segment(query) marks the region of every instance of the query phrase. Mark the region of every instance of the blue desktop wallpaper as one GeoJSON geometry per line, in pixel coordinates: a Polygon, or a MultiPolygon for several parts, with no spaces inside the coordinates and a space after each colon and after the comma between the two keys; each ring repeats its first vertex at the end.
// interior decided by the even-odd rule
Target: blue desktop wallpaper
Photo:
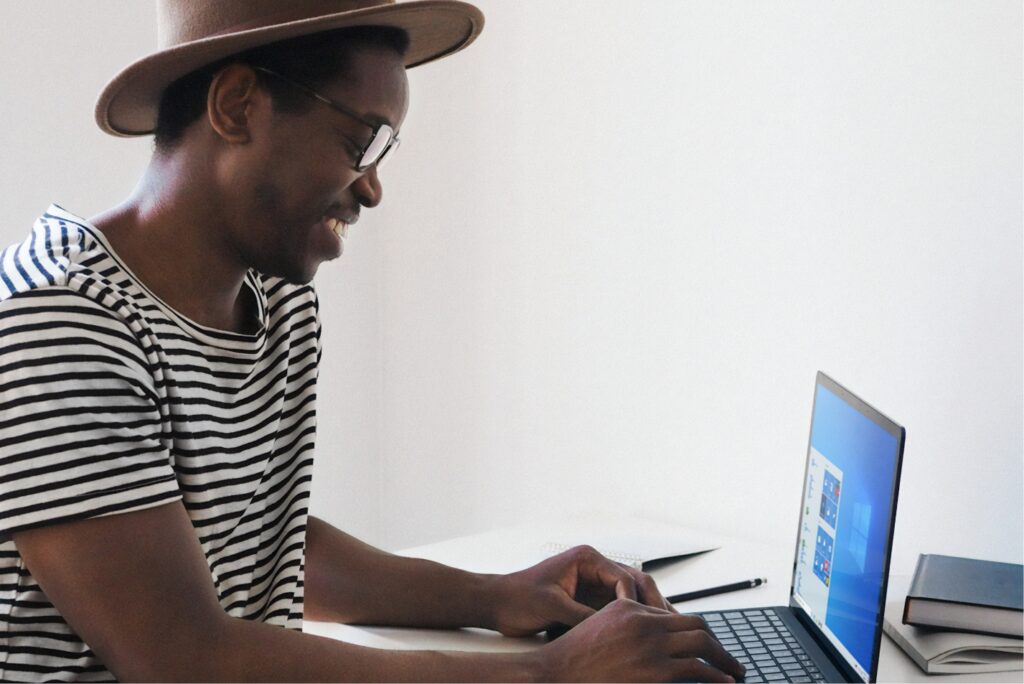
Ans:
{"type": "Polygon", "coordinates": [[[898,455],[898,440],[819,383],[816,392],[816,406],[811,432],[811,445],[843,472],[842,494],[837,525],[829,595],[825,623],[869,673],[872,668],[872,651],[877,629],[882,629],[878,614],[882,571],[888,544],[887,538],[891,496],[898,455]]]}

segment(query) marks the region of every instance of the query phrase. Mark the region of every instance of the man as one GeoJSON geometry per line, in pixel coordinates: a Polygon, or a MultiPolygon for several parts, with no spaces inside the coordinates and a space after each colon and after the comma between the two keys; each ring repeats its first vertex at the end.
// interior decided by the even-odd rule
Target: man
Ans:
{"type": "Polygon", "coordinates": [[[247,680],[575,680],[692,679],[724,682],[743,673],[697,619],[672,612],[651,579],[581,547],[509,576],[478,575],[377,550],[307,514],[319,339],[316,295],[309,284],[321,262],[341,256],[348,226],[383,199],[378,167],[395,150],[409,101],[405,69],[463,48],[480,32],[484,17],[472,6],[448,0],[395,4],[381,0],[161,0],[162,50],[128,67],[102,92],[97,109],[98,124],[113,135],[155,135],[153,159],[135,191],[123,204],[88,221],[52,205],[27,239],[3,252],[0,280],[0,578],[3,590],[0,679],[247,680]],[[477,626],[523,636],[560,624],[576,627],[537,651],[513,655],[386,651],[359,647],[301,633],[302,617],[358,623],[446,627],[477,626]]]}

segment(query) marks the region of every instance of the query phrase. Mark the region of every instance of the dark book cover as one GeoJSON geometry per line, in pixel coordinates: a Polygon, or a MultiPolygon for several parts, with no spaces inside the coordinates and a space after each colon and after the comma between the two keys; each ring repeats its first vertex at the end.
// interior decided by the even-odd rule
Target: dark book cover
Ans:
{"type": "MultiPolygon", "coordinates": [[[[920,554],[904,609],[904,623],[914,624],[907,618],[915,601],[936,602],[953,606],[971,606],[998,611],[1015,611],[1024,615],[1024,565],[931,554],[920,554]]],[[[941,622],[932,621],[931,625],[942,626],[941,622]]],[[[978,629],[984,629],[984,625],[979,625],[978,629]]]]}

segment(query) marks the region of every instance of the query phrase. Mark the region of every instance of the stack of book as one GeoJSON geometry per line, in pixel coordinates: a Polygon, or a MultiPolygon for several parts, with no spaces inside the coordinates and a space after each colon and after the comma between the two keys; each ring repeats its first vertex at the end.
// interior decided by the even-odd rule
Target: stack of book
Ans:
{"type": "Polygon", "coordinates": [[[1024,567],[1020,565],[923,553],[919,558],[913,579],[905,597],[899,594],[887,606],[883,628],[926,673],[968,673],[1022,670],[1024,666],[1024,567]]]}

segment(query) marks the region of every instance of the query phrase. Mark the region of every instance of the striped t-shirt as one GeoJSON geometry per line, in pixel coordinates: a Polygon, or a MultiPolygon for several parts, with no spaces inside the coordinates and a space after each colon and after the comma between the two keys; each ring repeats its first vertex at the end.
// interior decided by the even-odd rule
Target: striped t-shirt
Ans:
{"type": "Polygon", "coordinates": [[[52,205],[25,241],[0,252],[0,681],[114,679],[48,600],[21,559],[10,533],[29,528],[134,511],[182,500],[204,552],[222,606],[229,615],[300,629],[303,612],[303,558],[315,430],[315,396],[319,347],[318,305],[313,289],[250,272],[244,282],[261,322],[254,334],[234,334],[201,327],[170,308],[133,275],[94,226],[52,205]]]}

